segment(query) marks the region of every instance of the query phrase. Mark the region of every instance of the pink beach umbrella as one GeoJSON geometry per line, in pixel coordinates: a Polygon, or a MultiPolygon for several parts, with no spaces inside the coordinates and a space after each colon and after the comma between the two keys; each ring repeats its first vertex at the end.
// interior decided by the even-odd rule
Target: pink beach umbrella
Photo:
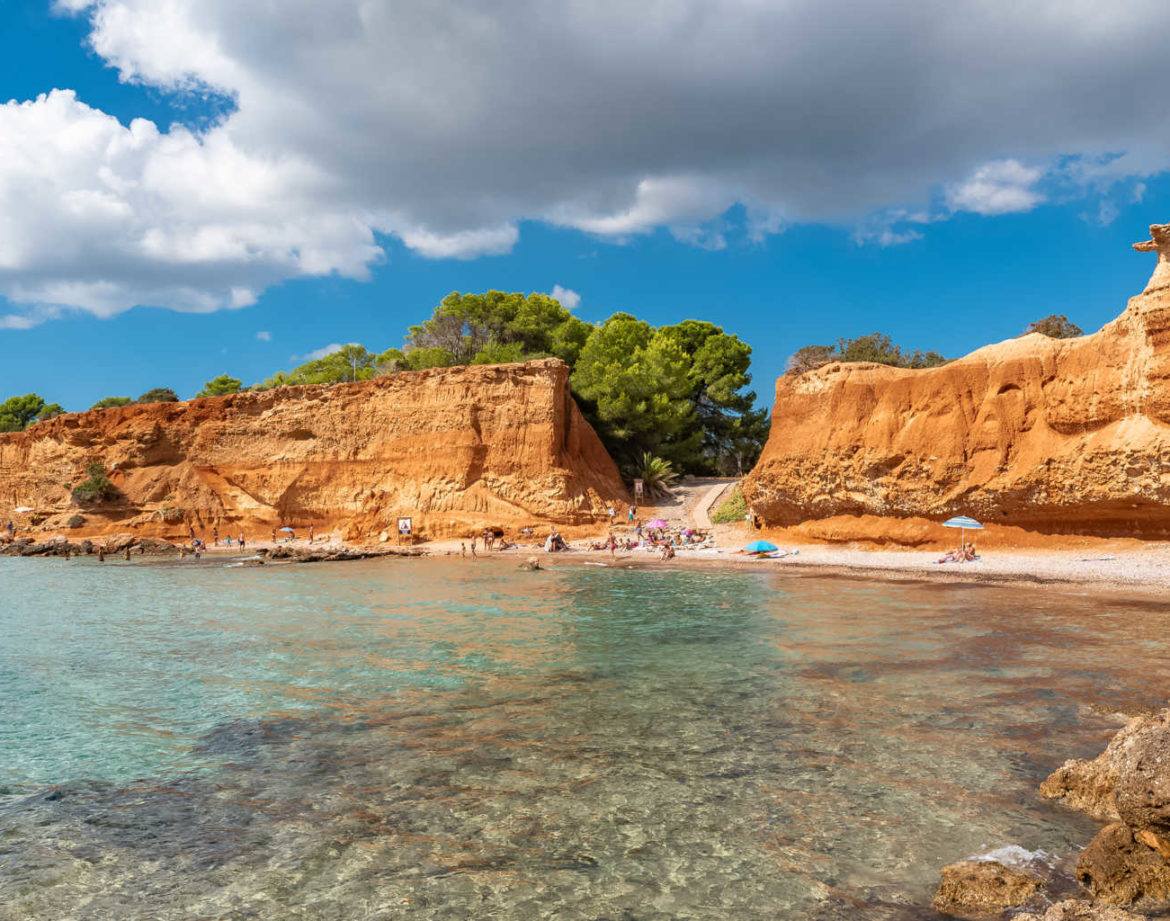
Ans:
{"type": "Polygon", "coordinates": [[[661,518],[650,521],[647,525],[648,528],[662,528],[667,527],[667,522],[661,518]]]}

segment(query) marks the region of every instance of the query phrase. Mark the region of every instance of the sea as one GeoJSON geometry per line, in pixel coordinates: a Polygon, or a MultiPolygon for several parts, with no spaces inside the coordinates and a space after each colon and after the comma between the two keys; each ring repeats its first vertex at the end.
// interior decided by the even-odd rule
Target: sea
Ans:
{"type": "Polygon", "coordinates": [[[943,864],[1007,847],[1068,862],[1096,831],[1097,822],[1037,796],[1037,784],[1066,758],[1095,756],[1128,714],[1164,706],[1170,691],[1170,606],[1059,588],[899,582],[809,576],[780,564],[749,570],[621,570],[557,558],[553,569],[528,572],[505,553],[492,559],[407,559],[254,567],[219,558],[181,561],[0,558],[0,919],[314,919],[507,919],[511,921],[680,921],[684,919],[926,919],[943,864]]]}

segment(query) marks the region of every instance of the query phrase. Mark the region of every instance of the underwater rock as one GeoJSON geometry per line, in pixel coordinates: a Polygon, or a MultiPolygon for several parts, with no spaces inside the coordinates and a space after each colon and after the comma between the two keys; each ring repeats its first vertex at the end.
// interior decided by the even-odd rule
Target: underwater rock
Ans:
{"type": "Polygon", "coordinates": [[[1044,887],[1045,879],[1032,868],[1010,867],[997,861],[987,860],[963,860],[944,867],[941,872],[942,880],[932,904],[936,911],[950,916],[977,921],[998,916],[1006,908],[1025,906],[1044,887]]]}

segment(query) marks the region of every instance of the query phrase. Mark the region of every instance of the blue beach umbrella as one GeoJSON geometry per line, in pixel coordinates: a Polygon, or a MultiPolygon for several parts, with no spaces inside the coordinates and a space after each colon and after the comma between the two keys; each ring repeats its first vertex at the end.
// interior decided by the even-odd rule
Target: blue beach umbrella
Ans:
{"type": "Polygon", "coordinates": [[[977,521],[967,516],[958,516],[943,522],[943,527],[954,528],[959,528],[961,531],[961,540],[963,548],[965,549],[965,529],[980,530],[984,529],[983,525],[977,521]]]}
{"type": "Polygon", "coordinates": [[[295,530],[291,527],[286,527],[288,526],[278,529],[282,532],[286,532],[293,533],[294,531],[295,530]]]}
{"type": "Polygon", "coordinates": [[[769,542],[760,540],[756,540],[748,544],[744,549],[747,552],[768,552],[778,550],[777,546],[769,542]]]}

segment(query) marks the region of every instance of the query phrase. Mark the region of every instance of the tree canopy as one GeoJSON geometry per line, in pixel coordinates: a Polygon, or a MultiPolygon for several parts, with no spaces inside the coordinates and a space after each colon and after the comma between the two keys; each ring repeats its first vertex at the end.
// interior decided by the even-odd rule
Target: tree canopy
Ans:
{"type": "Polygon", "coordinates": [[[12,432],[21,431],[38,421],[42,421],[63,413],[64,409],[58,403],[46,403],[43,398],[33,392],[22,396],[10,397],[0,405],[0,432],[12,432]]]}
{"type": "Polygon", "coordinates": [[[196,396],[200,398],[222,396],[239,392],[242,387],[242,381],[229,376],[225,373],[205,383],[204,387],[196,396]]]}
{"type": "Polygon", "coordinates": [[[376,374],[377,357],[361,345],[350,343],[320,358],[310,360],[287,372],[280,371],[254,388],[262,390],[283,386],[344,382],[369,379],[376,374]]]}
{"type": "Polygon", "coordinates": [[[1059,339],[1074,338],[1083,335],[1083,330],[1064,315],[1052,314],[1029,324],[1024,334],[1037,333],[1053,338],[1059,339]]]}

